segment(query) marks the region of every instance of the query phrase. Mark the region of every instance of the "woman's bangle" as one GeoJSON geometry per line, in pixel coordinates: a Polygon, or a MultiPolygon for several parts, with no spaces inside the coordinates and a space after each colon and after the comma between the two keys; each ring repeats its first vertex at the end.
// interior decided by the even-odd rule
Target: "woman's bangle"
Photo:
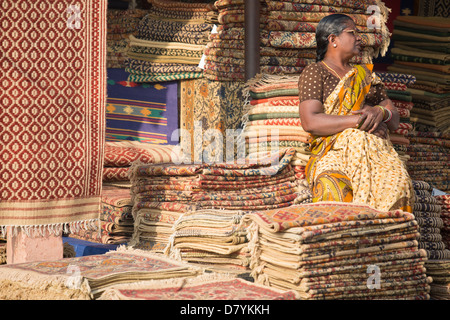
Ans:
{"type": "Polygon", "coordinates": [[[384,124],[385,123],[389,122],[392,118],[392,111],[388,109],[384,109],[388,112],[388,115],[387,119],[383,120],[384,124]]]}
{"type": "Polygon", "coordinates": [[[383,118],[383,122],[385,117],[386,111],[386,110],[383,106],[379,105],[375,105],[380,108],[381,108],[381,109],[383,113],[383,117],[382,120],[383,118]]]}

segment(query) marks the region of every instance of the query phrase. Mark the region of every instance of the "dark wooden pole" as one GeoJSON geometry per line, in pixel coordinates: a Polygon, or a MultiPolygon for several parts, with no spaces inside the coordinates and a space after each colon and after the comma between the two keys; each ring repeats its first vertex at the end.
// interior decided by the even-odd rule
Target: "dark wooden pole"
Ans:
{"type": "Polygon", "coordinates": [[[252,78],[260,72],[260,5],[261,7],[260,0],[245,0],[245,80],[248,80],[252,78]]]}

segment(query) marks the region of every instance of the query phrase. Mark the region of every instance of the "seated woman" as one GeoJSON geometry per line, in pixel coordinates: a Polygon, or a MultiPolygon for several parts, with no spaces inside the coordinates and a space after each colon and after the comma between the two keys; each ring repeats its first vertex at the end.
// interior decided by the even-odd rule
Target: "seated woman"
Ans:
{"type": "Polygon", "coordinates": [[[317,53],[317,62],[306,67],[299,78],[300,115],[302,127],[312,135],[311,149],[312,155],[306,167],[307,179],[312,189],[313,202],[324,201],[335,201],[367,204],[376,209],[384,211],[399,209],[412,213],[414,190],[408,173],[389,139],[388,132],[397,129],[399,124],[399,115],[392,101],[388,98],[381,80],[372,71],[374,65],[351,65],[350,60],[361,52],[361,40],[354,22],[348,15],[334,14],[321,19],[316,29],[317,53]]]}

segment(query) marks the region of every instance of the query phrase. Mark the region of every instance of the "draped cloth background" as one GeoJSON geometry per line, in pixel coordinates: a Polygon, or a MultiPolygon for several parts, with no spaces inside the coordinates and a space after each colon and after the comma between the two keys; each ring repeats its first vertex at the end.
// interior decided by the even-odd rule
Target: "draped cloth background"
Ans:
{"type": "Polygon", "coordinates": [[[0,36],[0,63],[2,70],[0,77],[0,223],[3,234],[9,225],[13,231],[21,228],[28,234],[46,230],[58,234],[65,228],[97,219],[99,214],[103,161],[105,118],[106,72],[106,0],[80,0],[75,2],[70,0],[27,0],[23,1],[1,0],[0,5],[0,22],[2,29],[0,36]]]}

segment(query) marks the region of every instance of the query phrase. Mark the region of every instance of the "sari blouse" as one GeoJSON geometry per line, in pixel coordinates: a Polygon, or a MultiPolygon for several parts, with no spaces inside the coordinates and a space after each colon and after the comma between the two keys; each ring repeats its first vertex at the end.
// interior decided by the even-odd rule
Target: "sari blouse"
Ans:
{"type": "MultiPolygon", "coordinates": [[[[318,62],[307,66],[300,76],[298,88],[299,88],[299,97],[300,103],[304,101],[313,99],[324,103],[329,95],[330,95],[341,80],[335,75],[320,62],[318,62]]],[[[372,85],[366,97],[365,102],[370,105],[376,105],[388,98],[384,85],[381,80],[372,85]]]]}

